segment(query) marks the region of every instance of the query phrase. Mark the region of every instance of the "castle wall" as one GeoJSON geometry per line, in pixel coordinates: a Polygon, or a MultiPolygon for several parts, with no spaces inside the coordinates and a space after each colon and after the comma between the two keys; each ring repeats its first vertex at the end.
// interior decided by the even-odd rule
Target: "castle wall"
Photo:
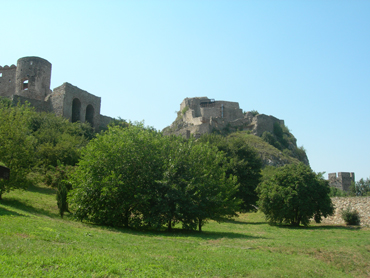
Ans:
{"type": "Polygon", "coordinates": [[[331,199],[334,205],[335,209],[334,215],[326,218],[323,218],[322,223],[332,225],[345,225],[345,223],[341,216],[341,212],[349,206],[354,210],[358,210],[360,217],[360,225],[370,227],[370,197],[333,197],[331,199]]]}
{"type": "Polygon", "coordinates": [[[44,59],[37,57],[26,57],[18,59],[17,64],[16,76],[15,93],[16,95],[20,95],[29,98],[41,100],[44,100],[50,92],[51,70],[51,63],[44,59]]]}
{"type": "Polygon", "coordinates": [[[337,188],[344,191],[349,191],[352,182],[355,182],[355,176],[353,172],[338,172],[338,178],[336,173],[329,173],[328,175],[329,185],[337,188]]]}
{"type": "Polygon", "coordinates": [[[263,114],[259,114],[255,116],[252,121],[252,124],[254,124],[255,128],[253,131],[254,134],[258,136],[262,136],[262,133],[266,131],[273,133],[274,129],[274,124],[275,122],[281,124],[279,125],[284,125],[284,121],[282,120],[280,120],[272,116],[270,116],[263,114]]]}
{"type": "MultiPolygon", "coordinates": [[[[54,90],[60,94],[64,94],[63,103],[63,117],[67,118],[72,122],[72,112],[73,114],[72,108],[74,99],[78,99],[81,104],[79,111],[79,121],[84,123],[87,119],[86,118],[88,107],[90,104],[93,108],[93,127],[98,131],[100,124],[100,108],[101,98],[93,95],[79,88],[68,83],[64,83],[59,87],[54,90]]],[[[57,101],[56,104],[60,105],[57,101]]],[[[61,98],[58,99],[61,100],[61,98]]]]}
{"type": "Polygon", "coordinates": [[[15,105],[19,104],[23,105],[27,103],[31,105],[30,106],[34,107],[37,112],[52,112],[50,102],[42,101],[44,100],[39,100],[22,96],[14,95],[12,98],[12,104],[15,105]]]}
{"type": "Polygon", "coordinates": [[[0,96],[10,98],[15,92],[16,71],[16,67],[15,65],[11,65],[10,67],[6,65],[5,67],[0,66],[0,96]]]}

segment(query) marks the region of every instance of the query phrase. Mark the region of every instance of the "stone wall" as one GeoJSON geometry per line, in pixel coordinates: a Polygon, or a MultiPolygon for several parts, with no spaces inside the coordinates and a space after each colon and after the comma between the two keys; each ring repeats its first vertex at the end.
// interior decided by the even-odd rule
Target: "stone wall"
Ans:
{"type": "Polygon", "coordinates": [[[15,65],[11,65],[10,67],[6,65],[5,67],[0,66],[0,96],[9,98],[14,94],[15,90],[15,86],[16,82],[15,83],[16,77],[16,67],[15,65]]]}
{"type": "Polygon", "coordinates": [[[335,207],[335,214],[327,218],[323,218],[322,224],[339,225],[345,225],[345,223],[341,217],[341,210],[346,208],[350,205],[352,209],[356,209],[359,213],[361,222],[361,226],[370,226],[370,197],[332,197],[332,201],[335,207]]]}

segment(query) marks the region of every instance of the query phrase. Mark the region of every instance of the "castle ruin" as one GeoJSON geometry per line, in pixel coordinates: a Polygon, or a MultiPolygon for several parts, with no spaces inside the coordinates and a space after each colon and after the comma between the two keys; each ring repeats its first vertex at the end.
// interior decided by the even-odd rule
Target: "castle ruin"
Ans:
{"type": "Polygon", "coordinates": [[[163,130],[164,134],[172,134],[181,135],[188,138],[192,135],[196,137],[206,133],[210,133],[214,130],[244,130],[251,131],[254,135],[261,136],[263,132],[267,131],[272,133],[274,128],[274,123],[284,126],[284,121],[271,116],[250,112],[243,113],[242,109],[239,108],[239,102],[219,101],[205,97],[195,97],[193,98],[185,98],[180,105],[180,110],[178,113],[177,119],[168,127],[163,130]]]}
{"type": "Polygon", "coordinates": [[[22,104],[29,102],[31,106],[35,107],[36,111],[54,112],[57,116],[61,116],[66,118],[73,122],[88,122],[97,130],[107,125],[112,118],[100,114],[101,98],[68,83],[63,84],[52,91],[50,87],[52,64],[46,60],[38,57],[24,57],[17,60],[17,66],[13,65],[9,66],[0,67],[0,96],[10,98],[14,104],[20,103],[22,104]]]}
{"type": "Polygon", "coordinates": [[[330,173],[328,174],[329,184],[331,186],[347,192],[350,190],[350,185],[351,187],[352,182],[355,182],[355,174],[352,172],[338,172],[338,178],[336,173],[330,173]]]}

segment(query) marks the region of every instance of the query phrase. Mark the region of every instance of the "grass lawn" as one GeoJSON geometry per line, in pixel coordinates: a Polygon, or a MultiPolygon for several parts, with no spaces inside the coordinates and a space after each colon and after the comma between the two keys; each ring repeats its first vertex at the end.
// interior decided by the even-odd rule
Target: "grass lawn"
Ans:
{"type": "Polygon", "coordinates": [[[233,221],[219,224],[212,221],[204,226],[204,232],[188,232],[175,229],[173,233],[161,232],[153,232],[103,227],[73,221],[66,217],[62,220],[58,215],[54,191],[48,188],[33,187],[26,191],[17,190],[5,195],[0,203],[0,277],[226,277],[370,277],[370,228],[363,228],[340,226],[313,225],[307,228],[293,228],[285,226],[270,226],[265,222],[263,214],[257,213],[242,214],[233,221]]]}

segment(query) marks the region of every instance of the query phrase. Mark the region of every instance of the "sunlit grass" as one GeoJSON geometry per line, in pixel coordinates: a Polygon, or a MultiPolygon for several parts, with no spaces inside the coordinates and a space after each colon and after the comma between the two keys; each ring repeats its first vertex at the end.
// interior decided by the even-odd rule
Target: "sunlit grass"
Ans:
{"type": "Polygon", "coordinates": [[[263,277],[370,277],[370,228],[351,228],[343,226],[331,226],[313,225],[307,228],[293,228],[285,226],[271,226],[266,223],[262,214],[258,213],[244,214],[232,221],[219,224],[212,221],[205,226],[203,233],[175,230],[171,233],[116,229],[75,222],[66,217],[62,220],[58,215],[54,192],[50,188],[34,187],[29,191],[15,191],[5,195],[0,207],[0,277],[180,277],[240,277],[244,276],[263,277]]]}

